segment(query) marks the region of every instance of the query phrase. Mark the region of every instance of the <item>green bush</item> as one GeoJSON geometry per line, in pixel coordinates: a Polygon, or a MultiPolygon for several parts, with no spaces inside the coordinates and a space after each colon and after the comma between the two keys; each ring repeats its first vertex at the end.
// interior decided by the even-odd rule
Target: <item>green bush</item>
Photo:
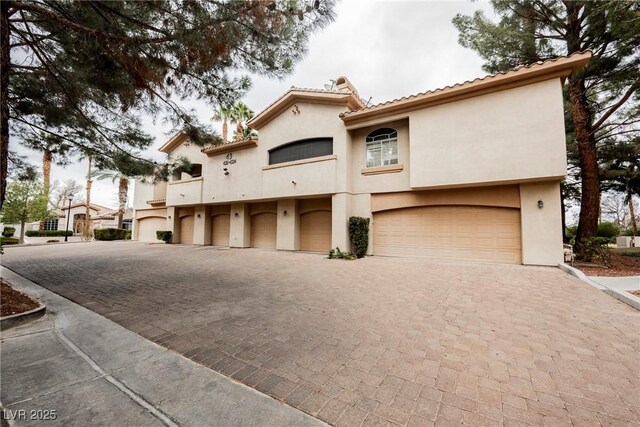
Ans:
{"type": "Polygon", "coordinates": [[[331,259],[337,259],[354,260],[355,258],[352,254],[348,252],[344,252],[339,249],[339,247],[336,247],[336,249],[332,249],[329,251],[328,258],[331,259]]]}
{"type": "Polygon", "coordinates": [[[17,244],[19,243],[19,239],[10,237],[0,236],[0,245],[6,245],[17,244]]]}
{"type": "Polygon", "coordinates": [[[97,240],[123,240],[128,230],[113,228],[95,228],[94,231],[94,238],[97,240]]]}
{"type": "Polygon", "coordinates": [[[364,258],[368,248],[369,218],[353,216],[349,218],[349,234],[352,244],[353,252],[357,258],[364,258]]]}
{"type": "MultiPolygon", "coordinates": [[[[52,237],[65,236],[65,230],[47,230],[43,231],[35,230],[27,230],[24,234],[28,237],[52,237]]],[[[70,231],[66,231],[66,235],[71,236],[73,235],[73,231],[69,230],[70,231]]]]}
{"type": "MultiPolygon", "coordinates": [[[[620,231],[620,236],[633,236],[633,231],[632,227],[628,226],[630,227],[622,228],[620,231]]],[[[637,230],[639,231],[635,234],[638,235],[640,232],[640,230],[637,230]]]]}
{"type": "Polygon", "coordinates": [[[130,230],[126,232],[125,235],[124,239],[127,240],[131,240],[131,232],[130,230]]]}
{"type": "Polygon", "coordinates": [[[2,236],[4,237],[8,237],[8,238],[13,236],[16,230],[14,227],[5,226],[2,232],[2,236]]]}
{"type": "Polygon", "coordinates": [[[588,262],[595,261],[599,261],[606,266],[610,268],[612,267],[612,252],[608,245],[610,238],[606,237],[595,237],[583,239],[580,243],[583,259],[588,262]]]}
{"type": "Polygon", "coordinates": [[[569,239],[575,238],[577,234],[577,226],[567,226],[565,230],[566,237],[569,239]]]}
{"type": "Polygon", "coordinates": [[[616,224],[609,222],[603,222],[599,224],[598,223],[597,234],[598,237],[608,238],[617,237],[620,233],[620,228],[616,224]]]}
{"type": "Polygon", "coordinates": [[[172,232],[170,231],[165,231],[159,230],[157,231],[156,232],[156,236],[158,240],[162,240],[166,243],[170,243],[172,238],[172,232]]]}

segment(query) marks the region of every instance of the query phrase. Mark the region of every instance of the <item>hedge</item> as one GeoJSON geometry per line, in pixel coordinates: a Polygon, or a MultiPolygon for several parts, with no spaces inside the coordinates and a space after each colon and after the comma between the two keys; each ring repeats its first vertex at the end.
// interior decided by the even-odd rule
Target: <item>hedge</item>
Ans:
{"type": "Polygon", "coordinates": [[[94,231],[94,236],[95,240],[124,240],[127,233],[127,230],[123,229],[111,228],[95,228],[94,231]]]}
{"type": "Polygon", "coordinates": [[[158,230],[156,232],[156,236],[158,240],[162,240],[166,243],[170,243],[172,238],[172,231],[168,231],[158,230]]]}
{"type": "Polygon", "coordinates": [[[0,245],[6,245],[17,244],[19,243],[19,239],[15,238],[0,236],[0,245]]]}
{"type": "Polygon", "coordinates": [[[65,236],[65,232],[68,237],[74,235],[72,230],[65,231],[66,230],[47,230],[43,231],[35,230],[27,230],[24,234],[28,237],[50,237],[65,236]]]}
{"type": "Polygon", "coordinates": [[[369,236],[368,237],[369,229],[369,218],[353,216],[349,218],[349,236],[352,243],[354,255],[358,258],[363,258],[367,252],[369,236]]]}
{"type": "Polygon", "coordinates": [[[12,237],[15,233],[16,229],[13,227],[5,226],[2,232],[2,236],[7,237],[12,237]]]}

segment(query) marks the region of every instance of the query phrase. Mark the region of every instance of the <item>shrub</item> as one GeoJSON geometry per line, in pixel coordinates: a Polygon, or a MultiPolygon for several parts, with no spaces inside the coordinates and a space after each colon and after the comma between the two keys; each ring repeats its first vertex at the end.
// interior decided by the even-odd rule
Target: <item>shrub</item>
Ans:
{"type": "Polygon", "coordinates": [[[365,256],[368,248],[369,218],[353,216],[349,218],[349,234],[352,244],[353,252],[357,258],[361,258],[365,256]]]}
{"type": "Polygon", "coordinates": [[[96,240],[120,240],[124,239],[126,234],[127,230],[114,228],[98,228],[94,230],[94,236],[96,240]]]}
{"type": "Polygon", "coordinates": [[[569,239],[575,238],[577,234],[577,226],[567,226],[565,230],[566,237],[569,239]]]}
{"type": "Polygon", "coordinates": [[[19,239],[10,237],[1,236],[0,239],[0,245],[6,245],[17,244],[19,243],[19,239]]]}
{"type": "Polygon", "coordinates": [[[127,240],[131,240],[131,232],[130,230],[126,232],[125,235],[124,239],[127,240]]]}
{"type": "Polygon", "coordinates": [[[68,237],[69,236],[73,236],[73,231],[71,230],[67,231],[63,230],[47,230],[43,231],[35,230],[27,230],[24,234],[28,237],[54,237],[65,236],[65,232],[68,237]]]}
{"type": "Polygon", "coordinates": [[[172,231],[167,231],[157,230],[156,232],[156,236],[158,240],[162,240],[166,243],[170,243],[172,238],[172,231]]]}
{"type": "Polygon", "coordinates": [[[328,258],[331,259],[339,259],[350,260],[354,260],[355,258],[352,254],[348,252],[344,252],[339,249],[339,247],[336,247],[336,249],[331,249],[329,252],[328,258]]]}
{"type": "Polygon", "coordinates": [[[2,236],[7,237],[9,237],[8,238],[13,236],[16,230],[14,227],[5,226],[2,232],[2,236]]]}
{"type": "Polygon", "coordinates": [[[609,237],[594,237],[581,240],[581,248],[583,257],[585,261],[590,262],[594,260],[597,260],[601,262],[606,266],[610,268],[612,267],[612,254],[611,250],[608,246],[609,241],[609,237]]]}
{"type": "Polygon", "coordinates": [[[610,222],[603,222],[599,224],[598,223],[597,234],[598,237],[609,238],[615,237],[619,235],[620,231],[619,227],[615,224],[610,222]]]}

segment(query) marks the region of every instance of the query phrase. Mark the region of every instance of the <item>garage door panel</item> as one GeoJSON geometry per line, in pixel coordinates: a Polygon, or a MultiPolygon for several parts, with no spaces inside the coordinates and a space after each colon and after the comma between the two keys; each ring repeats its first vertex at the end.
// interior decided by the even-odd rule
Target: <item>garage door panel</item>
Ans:
{"type": "Polygon", "coordinates": [[[251,247],[275,249],[276,247],[277,225],[277,217],[275,213],[266,212],[251,216],[251,247]]]}
{"type": "Polygon", "coordinates": [[[517,209],[453,206],[439,206],[435,207],[421,207],[379,212],[374,214],[374,255],[420,257],[438,259],[449,259],[507,263],[521,263],[520,215],[517,209]]]}
{"type": "Polygon", "coordinates": [[[156,231],[166,229],[166,218],[150,217],[148,218],[144,218],[139,220],[137,225],[138,227],[138,241],[145,242],[158,242],[156,235],[156,231]]]}
{"type": "Polygon", "coordinates": [[[217,246],[229,246],[230,214],[221,214],[215,215],[212,219],[212,245],[217,246]]]}
{"type": "Polygon", "coordinates": [[[193,244],[194,224],[194,217],[191,215],[185,216],[180,219],[180,243],[185,244],[193,244]]]}
{"type": "Polygon", "coordinates": [[[331,211],[311,211],[300,216],[300,250],[316,252],[327,252],[331,249],[332,219],[331,211]]]}

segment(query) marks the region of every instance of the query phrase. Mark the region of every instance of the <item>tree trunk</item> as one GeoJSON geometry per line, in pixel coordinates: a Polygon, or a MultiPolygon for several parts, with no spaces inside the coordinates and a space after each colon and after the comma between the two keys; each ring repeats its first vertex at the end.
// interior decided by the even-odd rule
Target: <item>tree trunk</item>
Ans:
{"type": "Polygon", "coordinates": [[[25,231],[26,223],[23,219],[23,221],[21,221],[21,227],[19,240],[19,244],[23,244],[24,243],[25,231]]]}
{"type": "Polygon", "coordinates": [[[8,171],[9,128],[9,109],[8,102],[9,92],[10,50],[9,9],[12,2],[6,0],[0,2],[0,209],[4,203],[6,192],[6,182],[8,171]]]}
{"type": "MultiPolygon", "coordinates": [[[[579,155],[579,162],[581,173],[581,204],[576,241],[578,245],[582,239],[596,236],[600,202],[600,184],[598,170],[596,142],[592,127],[592,114],[589,107],[584,79],[574,74],[568,78],[569,97],[579,155]]],[[[582,24],[580,20],[580,11],[584,6],[584,2],[574,1],[564,1],[567,12],[566,37],[567,43],[567,53],[571,54],[581,50],[581,34],[582,24]]]]}
{"type": "Polygon", "coordinates": [[[637,224],[635,216],[635,212],[633,204],[633,194],[631,193],[629,194],[628,195],[628,202],[631,220],[632,236],[637,236],[637,224]]]}
{"type": "Polygon", "coordinates": [[[236,126],[236,140],[239,141],[243,139],[243,136],[244,130],[242,122],[238,122],[236,126]]]}
{"type": "Polygon", "coordinates": [[[128,185],[129,183],[127,178],[121,177],[119,180],[119,202],[118,219],[118,223],[117,228],[123,228],[123,219],[126,208],[128,193],[128,185]]]}
{"type": "MultiPolygon", "coordinates": [[[[46,147],[43,153],[43,182],[44,192],[47,196],[47,199],[49,199],[50,189],[50,176],[51,172],[52,152],[46,147]]],[[[45,220],[41,220],[39,226],[39,230],[44,232],[45,220]]]]}
{"type": "Polygon", "coordinates": [[[222,132],[222,136],[223,142],[225,145],[228,141],[228,124],[226,120],[223,121],[222,132]]]}
{"type": "Polygon", "coordinates": [[[594,136],[591,132],[591,113],[588,107],[584,79],[577,79],[572,76],[569,80],[569,96],[572,108],[572,113],[579,153],[579,163],[581,171],[581,204],[576,241],[580,243],[582,239],[596,236],[599,213],[600,199],[600,184],[599,180],[596,145],[594,136]]]}
{"type": "Polygon", "coordinates": [[[561,211],[561,217],[562,233],[562,237],[563,243],[568,243],[568,241],[566,233],[566,214],[565,197],[565,193],[564,182],[563,184],[562,182],[560,191],[561,211]]]}
{"type": "Polygon", "coordinates": [[[88,160],[88,169],[86,185],[86,198],[85,221],[83,226],[82,239],[85,240],[90,240],[91,236],[91,212],[90,208],[91,196],[91,185],[92,187],[91,172],[92,159],[89,155],[88,160]]]}

